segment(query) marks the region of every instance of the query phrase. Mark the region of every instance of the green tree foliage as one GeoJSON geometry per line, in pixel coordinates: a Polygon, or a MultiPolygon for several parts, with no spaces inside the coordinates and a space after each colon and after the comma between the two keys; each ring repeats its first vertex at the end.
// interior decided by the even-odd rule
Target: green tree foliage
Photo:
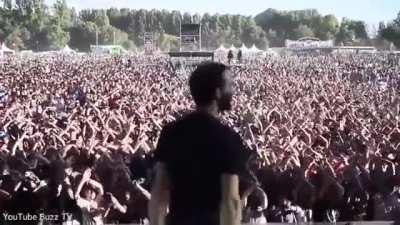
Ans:
{"type": "Polygon", "coordinates": [[[61,26],[57,24],[53,24],[47,28],[46,32],[47,38],[46,40],[48,44],[48,48],[51,50],[57,50],[61,49],[66,46],[66,45],[69,41],[70,37],[69,33],[64,30],[63,30],[61,26]]]}
{"type": "MultiPolygon", "coordinates": [[[[254,17],[250,17],[239,15],[217,14],[211,15],[206,13],[202,15],[163,10],[137,10],[124,8],[120,9],[113,8],[107,9],[89,9],[78,12],[66,4],[66,0],[57,0],[53,6],[46,6],[43,0],[3,0],[0,9],[0,40],[8,43],[16,49],[49,50],[54,50],[62,48],[68,43],[72,48],[84,51],[90,50],[90,45],[96,44],[96,33],[98,33],[99,44],[118,44],[130,49],[141,48],[143,44],[143,33],[148,32],[153,32],[156,38],[155,42],[162,50],[175,49],[179,48],[180,23],[201,23],[202,45],[203,49],[214,49],[223,44],[227,46],[234,45],[238,47],[244,44],[249,47],[254,44],[259,48],[264,49],[268,47],[283,46],[286,39],[296,39],[306,36],[314,36],[323,40],[334,39],[338,42],[351,42],[356,39],[368,39],[364,22],[344,19],[341,24],[334,15],[323,16],[314,9],[291,11],[281,11],[269,9],[254,17]]],[[[389,38],[397,38],[393,33],[400,23],[400,17],[393,22],[391,27],[386,27],[380,32],[389,38]]]]}
{"type": "Polygon", "coordinates": [[[299,27],[294,30],[294,34],[293,35],[295,39],[299,39],[303,37],[313,37],[314,35],[314,34],[313,30],[306,25],[300,25],[299,27]]]}
{"type": "Polygon", "coordinates": [[[110,45],[115,44],[120,45],[125,42],[129,40],[128,38],[128,34],[112,26],[109,25],[107,26],[100,27],[99,36],[99,40],[100,44],[110,45]]]}
{"type": "Polygon", "coordinates": [[[347,28],[348,30],[352,30],[354,33],[356,39],[368,39],[368,35],[366,29],[366,25],[363,21],[359,21],[349,20],[345,18],[344,18],[341,24],[341,26],[343,26],[347,28]]]}
{"type": "Polygon", "coordinates": [[[67,29],[72,26],[73,22],[73,14],[72,9],[69,9],[67,5],[66,0],[58,0],[54,5],[54,10],[55,16],[54,14],[55,23],[60,26],[61,26],[62,29],[67,29]]]}
{"type": "Polygon", "coordinates": [[[136,50],[136,47],[133,41],[129,40],[125,40],[127,41],[123,41],[121,45],[127,50],[136,50]]]}
{"type": "Polygon", "coordinates": [[[267,36],[272,46],[282,46],[286,39],[296,40],[302,36],[313,36],[323,40],[336,40],[336,42],[351,42],[356,39],[363,40],[369,39],[366,30],[366,26],[364,22],[344,19],[340,25],[337,18],[333,15],[328,15],[324,16],[320,14],[316,10],[312,9],[292,11],[280,11],[273,9],[268,9],[255,17],[255,22],[267,32],[267,36]]]}
{"type": "Polygon", "coordinates": [[[25,28],[19,28],[19,27],[16,29],[6,37],[5,41],[8,46],[10,46],[15,49],[20,50],[26,49],[25,43],[30,39],[30,35],[29,31],[25,28]]]}
{"type": "Polygon", "coordinates": [[[396,18],[390,23],[389,23],[386,27],[384,23],[380,24],[379,29],[379,36],[390,42],[391,42],[398,48],[400,48],[400,12],[399,12],[396,18]]]}
{"type": "Polygon", "coordinates": [[[340,25],[337,19],[334,15],[327,15],[322,18],[322,20],[317,29],[315,29],[315,35],[321,39],[324,40],[331,40],[335,38],[335,34],[337,34],[339,30],[340,25]]]}
{"type": "Polygon", "coordinates": [[[98,31],[99,30],[97,26],[94,22],[80,22],[80,23],[70,29],[70,37],[71,35],[70,45],[72,48],[76,48],[81,50],[84,51],[89,51],[90,49],[90,45],[94,45],[96,42],[96,31],[98,31]]]}
{"type": "Polygon", "coordinates": [[[344,18],[340,26],[339,31],[336,35],[336,40],[337,44],[348,44],[354,41],[355,41],[356,37],[355,31],[351,29],[350,28],[349,24],[344,18]]]}
{"type": "Polygon", "coordinates": [[[383,30],[381,32],[381,36],[385,39],[391,42],[398,48],[400,48],[400,28],[393,24],[389,24],[389,26],[383,30]]]}
{"type": "Polygon", "coordinates": [[[397,16],[397,17],[393,22],[395,26],[400,27],[400,10],[397,16]]]}

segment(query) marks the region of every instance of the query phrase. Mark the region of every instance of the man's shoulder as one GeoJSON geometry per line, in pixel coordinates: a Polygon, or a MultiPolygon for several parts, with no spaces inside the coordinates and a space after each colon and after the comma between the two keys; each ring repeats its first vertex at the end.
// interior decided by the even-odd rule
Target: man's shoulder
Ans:
{"type": "Polygon", "coordinates": [[[170,131],[175,129],[179,126],[186,123],[187,122],[187,118],[188,114],[186,113],[184,114],[180,114],[179,116],[175,116],[176,119],[173,121],[165,123],[163,130],[170,131]]]}
{"type": "Polygon", "coordinates": [[[240,136],[234,129],[215,118],[210,115],[195,111],[187,112],[183,114],[178,118],[174,121],[166,123],[163,128],[164,132],[175,132],[179,130],[185,130],[185,131],[189,128],[194,128],[191,126],[199,126],[197,125],[211,127],[216,135],[226,138],[227,137],[241,140],[240,136]]]}
{"type": "Polygon", "coordinates": [[[200,112],[196,111],[185,111],[187,112],[183,112],[175,121],[170,123],[172,125],[170,126],[175,126],[175,127],[184,125],[189,124],[195,123],[200,121],[200,122],[204,123],[204,122],[216,124],[220,124],[219,120],[215,118],[212,117],[212,116],[205,113],[200,112]]]}
{"type": "Polygon", "coordinates": [[[221,122],[220,125],[220,126],[222,130],[225,134],[230,136],[231,137],[236,139],[240,139],[241,141],[241,138],[238,132],[234,131],[236,130],[234,129],[228,125],[221,122]]]}
{"type": "Polygon", "coordinates": [[[191,113],[183,113],[178,116],[175,116],[176,119],[173,121],[165,123],[163,127],[163,133],[168,133],[175,132],[180,129],[178,128],[184,126],[190,121],[190,117],[191,113]]]}

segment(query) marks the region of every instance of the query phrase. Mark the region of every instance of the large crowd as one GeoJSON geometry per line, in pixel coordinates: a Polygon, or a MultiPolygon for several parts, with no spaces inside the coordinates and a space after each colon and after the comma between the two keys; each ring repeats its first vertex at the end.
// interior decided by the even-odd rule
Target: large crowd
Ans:
{"type": "MultiPolygon", "coordinates": [[[[179,74],[168,56],[154,56],[95,57],[91,56],[53,56],[22,59],[11,58],[0,61],[0,211],[12,215],[19,214],[70,215],[82,224],[123,223],[146,223],[153,172],[153,155],[162,126],[195,109],[188,87],[188,75],[179,74]]],[[[240,189],[243,205],[243,222],[255,222],[261,224],[266,222],[357,221],[395,220],[400,218],[400,64],[389,55],[374,55],[350,54],[345,55],[291,56],[261,59],[230,67],[234,70],[236,90],[232,111],[223,115],[223,122],[234,128],[242,137],[251,154],[247,160],[248,172],[241,176],[240,189]]],[[[0,224],[21,224],[20,222],[6,220],[3,213],[0,217],[0,224]]],[[[36,224],[38,221],[24,221],[24,224],[36,224]]],[[[64,216],[60,216],[58,221],[50,221],[61,223],[64,216]]]]}

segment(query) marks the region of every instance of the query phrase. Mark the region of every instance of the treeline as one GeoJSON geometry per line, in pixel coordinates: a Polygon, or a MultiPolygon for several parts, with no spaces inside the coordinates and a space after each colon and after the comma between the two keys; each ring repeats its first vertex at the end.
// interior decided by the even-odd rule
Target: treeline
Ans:
{"type": "Polygon", "coordinates": [[[317,10],[313,9],[293,11],[280,11],[273,9],[268,9],[255,17],[257,24],[263,28],[267,32],[267,36],[271,43],[271,45],[278,46],[282,46],[286,39],[296,40],[302,37],[308,36],[309,37],[316,37],[322,40],[335,40],[337,44],[350,44],[358,40],[365,40],[369,39],[366,28],[366,24],[362,21],[357,21],[344,18],[340,24],[338,20],[334,15],[328,15],[324,16],[319,14],[317,10]]]}
{"type": "Polygon", "coordinates": [[[395,19],[387,24],[386,24],[382,22],[379,25],[379,29],[378,34],[381,39],[384,39],[389,41],[393,43],[396,47],[400,49],[400,12],[399,12],[396,19],[395,19]]]}
{"type": "MultiPolygon", "coordinates": [[[[306,36],[318,37],[323,40],[333,39],[338,43],[350,44],[369,40],[364,22],[345,19],[340,23],[334,15],[321,15],[315,10],[287,11],[280,11],[269,9],[254,17],[248,17],[240,15],[200,14],[190,14],[177,11],[157,10],[112,9],[102,10],[83,10],[78,12],[73,8],[68,7],[65,0],[59,0],[52,6],[45,5],[43,0],[20,0],[16,1],[8,0],[3,0],[0,10],[0,40],[4,40],[11,48],[20,50],[31,49],[36,51],[55,50],[62,48],[67,44],[72,48],[82,51],[88,51],[91,45],[96,44],[96,35],[100,44],[119,44],[128,49],[142,48],[143,44],[143,32],[154,32],[157,46],[163,50],[176,50],[179,45],[178,38],[180,23],[202,23],[202,46],[207,49],[214,49],[223,44],[228,46],[232,44],[239,46],[243,43],[249,47],[253,44],[262,49],[269,47],[278,47],[283,46],[286,39],[294,40],[306,36]]],[[[385,27],[385,33],[381,37],[386,37],[392,27],[385,27]]]]}

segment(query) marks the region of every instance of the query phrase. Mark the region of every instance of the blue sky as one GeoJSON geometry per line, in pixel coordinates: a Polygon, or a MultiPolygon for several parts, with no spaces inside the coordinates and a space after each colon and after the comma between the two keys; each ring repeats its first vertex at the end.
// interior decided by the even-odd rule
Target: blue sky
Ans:
{"type": "MultiPolygon", "coordinates": [[[[197,13],[201,14],[207,12],[212,13],[225,13],[249,15],[253,16],[263,11],[268,8],[273,8],[281,10],[290,10],[310,8],[314,8],[323,14],[333,14],[340,18],[345,17],[362,20],[370,24],[376,24],[380,21],[389,21],[395,18],[400,9],[400,0],[239,0],[199,0],[195,1],[181,0],[67,0],[68,5],[77,9],[92,8],[108,8],[113,7],[120,8],[124,7],[138,9],[156,9],[179,10],[184,12],[197,13]]],[[[56,0],[46,0],[47,4],[52,4],[56,0]]]]}

